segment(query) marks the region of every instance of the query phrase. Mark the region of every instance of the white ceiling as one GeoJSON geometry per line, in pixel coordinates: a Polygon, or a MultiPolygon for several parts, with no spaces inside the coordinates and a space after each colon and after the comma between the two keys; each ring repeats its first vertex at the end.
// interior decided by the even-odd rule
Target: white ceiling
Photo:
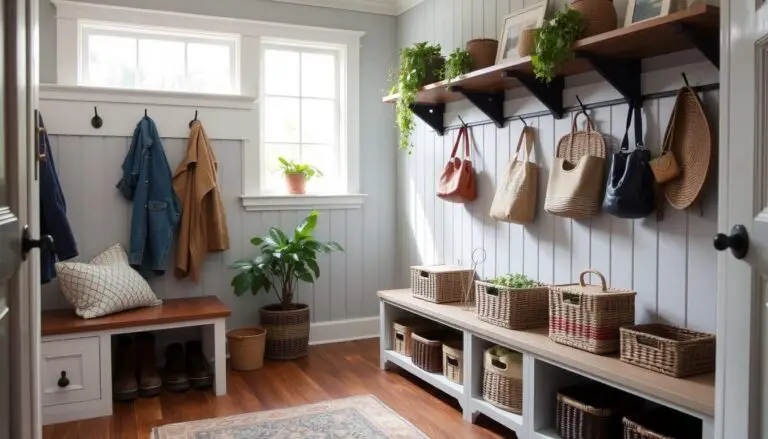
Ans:
{"type": "Polygon", "coordinates": [[[397,16],[424,0],[273,0],[275,1],[299,4],[333,8],[397,16]]]}

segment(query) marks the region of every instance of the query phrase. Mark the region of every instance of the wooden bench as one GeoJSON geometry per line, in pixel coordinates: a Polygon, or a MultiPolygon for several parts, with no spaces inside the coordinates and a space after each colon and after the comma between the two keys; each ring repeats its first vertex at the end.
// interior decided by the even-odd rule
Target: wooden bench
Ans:
{"type": "Polygon", "coordinates": [[[41,402],[43,406],[43,424],[49,424],[112,415],[112,348],[111,341],[113,335],[186,327],[203,326],[203,349],[214,368],[214,389],[217,396],[226,394],[225,320],[232,312],[215,296],[165,300],[161,306],[137,309],[95,319],[81,319],[71,310],[43,311],[41,318],[41,334],[42,338],[40,368],[41,402]],[[62,380],[62,372],[66,373],[66,380],[62,380]]]}

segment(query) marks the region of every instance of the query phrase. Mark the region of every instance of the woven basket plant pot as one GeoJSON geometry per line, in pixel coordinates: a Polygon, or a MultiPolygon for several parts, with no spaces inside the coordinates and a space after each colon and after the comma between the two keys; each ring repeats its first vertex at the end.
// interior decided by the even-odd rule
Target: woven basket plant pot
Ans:
{"type": "Polygon", "coordinates": [[[492,66],[495,62],[498,46],[498,41],[494,39],[473,39],[466,43],[466,49],[473,61],[472,70],[476,70],[492,66]]]}
{"type": "Polygon", "coordinates": [[[549,319],[549,291],[548,287],[526,288],[517,289],[477,280],[475,284],[476,296],[476,314],[479,320],[509,329],[521,330],[547,326],[549,319]]]}
{"type": "Polygon", "coordinates": [[[308,345],[310,329],[310,316],[308,304],[296,304],[293,309],[284,310],[280,304],[266,305],[260,309],[261,324],[267,331],[265,354],[265,358],[276,360],[289,360],[308,356],[308,345]]]}
{"type": "Polygon", "coordinates": [[[584,20],[585,30],[581,37],[584,38],[596,35],[613,30],[617,29],[617,15],[612,2],[608,0],[574,0],[569,3],[570,8],[580,12],[584,20]]]}

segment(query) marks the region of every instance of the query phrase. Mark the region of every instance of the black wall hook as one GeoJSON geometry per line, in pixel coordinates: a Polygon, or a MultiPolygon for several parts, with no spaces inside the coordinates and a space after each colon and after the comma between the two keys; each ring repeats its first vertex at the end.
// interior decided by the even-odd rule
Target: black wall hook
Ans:
{"type": "Polygon", "coordinates": [[[528,127],[528,125],[524,118],[521,116],[519,116],[519,120],[523,123],[526,128],[528,127]]]}
{"type": "Polygon", "coordinates": [[[144,117],[147,117],[147,110],[145,107],[144,112],[144,117]]]}
{"type": "Polygon", "coordinates": [[[686,87],[690,87],[690,85],[687,77],[685,73],[686,72],[681,72],[681,75],[684,81],[686,87]]]}
{"type": "Polygon", "coordinates": [[[197,121],[198,119],[198,110],[196,110],[195,113],[194,119],[189,122],[189,127],[192,128],[193,123],[197,121]]]}
{"type": "Polygon", "coordinates": [[[460,115],[457,115],[463,127],[464,128],[468,128],[468,126],[465,121],[464,121],[460,115]]]}
{"type": "Polygon", "coordinates": [[[98,129],[102,127],[103,125],[103,119],[98,115],[97,108],[98,107],[94,106],[94,115],[92,119],[91,120],[91,124],[93,128],[98,129]]]}

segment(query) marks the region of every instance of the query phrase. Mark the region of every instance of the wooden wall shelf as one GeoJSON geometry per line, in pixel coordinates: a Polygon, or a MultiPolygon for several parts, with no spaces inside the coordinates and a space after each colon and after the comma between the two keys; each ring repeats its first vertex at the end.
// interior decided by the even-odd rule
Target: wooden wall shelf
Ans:
{"type": "MultiPolygon", "coordinates": [[[[628,93],[639,94],[639,72],[625,67],[643,59],[667,54],[697,47],[714,65],[719,66],[719,7],[703,4],[697,4],[687,9],[587,38],[576,41],[573,46],[576,57],[562,65],[553,87],[547,87],[534,79],[530,56],[471,72],[451,82],[443,81],[427,85],[418,93],[417,103],[429,105],[448,103],[466,99],[466,92],[477,92],[490,94],[520,87],[527,88],[550,109],[556,117],[562,117],[562,98],[558,99],[562,94],[562,78],[595,70],[599,72],[629,100],[628,93]],[[633,78],[623,78],[622,83],[617,85],[614,77],[608,77],[614,72],[622,73],[628,70],[633,78]],[[615,62],[615,66],[604,66],[608,62],[615,62]]],[[[396,94],[382,98],[385,103],[393,103],[399,98],[396,94]]]]}

